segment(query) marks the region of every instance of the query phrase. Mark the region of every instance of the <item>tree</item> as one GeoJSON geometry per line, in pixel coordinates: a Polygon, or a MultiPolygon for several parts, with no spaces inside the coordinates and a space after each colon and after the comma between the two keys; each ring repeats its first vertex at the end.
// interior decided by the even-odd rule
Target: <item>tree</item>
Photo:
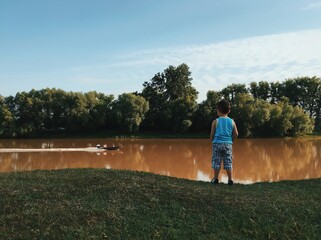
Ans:
{"type": "Polygon", "coordinates": [[[292,115],[290,120],[292,124],[292,127],[289,132],[289,135],[294,136],[305,135],[313,132],[314,126],[314,120],[307,115],[301,107],[295,106],[293,109],[292,115]]]}
{"type": "Polygon", "coordinates": [[[288,134],[290,130],[293,126],[291,121],[292,111],[293,113],[293,108],[289,103],[288,99],[284,97],[282,97],[280,102],[271,105],[270,118],[267,129],[271,136],[277,136],[282,137],[288,135],[288,134]]]}
{"type": "MultiPolygon", "coordinates": [[[[18,132],[16,124],[16,118],[18,111],[15,101],[13,96],[7,96],[9,97],[2,98],[2,107],[3,115],[2,120],[4,121],[7,119],[3,116],[11,115],[8,120],[9,120],[8,123],[10,122],[10,126],[9,135],[13,137],[16,137],[18,134],[18,132]],[[6,112],[7,111],[9,112],[6,112]]],[[[5,133],[3,133],[4,135],[5,137],[5,133]]]]}
{"type": "Polygon", "coordinates": [[[230,115],[232,119],[233,118],[237,125],[240,136],[247,137],[251,136],[252,134],[251,130],[252,126],[251,125],[251,121],[254,110],[254,100],[252,96],[248,94],[244,93],[238,93],[235,98],[235,103],[230,107],[232,107],[230,115]]]}
{"type": "Polygon", "coordinates": [[[13,136],[26,136],[24,137],[36,136],[45,133],[54,133],[59,132],[62,130],[70,131],[98,130],[104,128],[106,123],[106,115],[110,108],[110,105],[113,100],[113,96],[95,92],[96,91],[90,92],[84,94],[80,92],[66,92],[62,90],[53,88],[48,88],[37,91],[33,89],[29,92],[18,92],[15,97],[10,96],[2,100],[3,104],[10,113],[12,117],[12,121],[10,131],[13,136]]]}
{"type": "Polygon", "coordinates": [[[270,134],[266,131],[266,126],[268,123],[270,119],[270,110],[271,106],[270,105],[267,101],[260,99],[255,99],[254,104],[254,110],[251,119],[251,130],[252,136],[265,136],[270,134]]]}
{"type": "Polygon", "coordinates": [[[51,131],[56,132],[66,128],[67,118],[67,114],[66,112],[68,108],[67,107],[67,93],[64,91],[60,89],[51,88],[47,88],[41,90],[43,98],[46,104],[44,110],[46,114],[45,115],[45,131],[51,131]]]}
{"type": "Polygon", "coordinates": [[[14,119],[12,114],[6,104],[3,97],[0,94],[0,136],[3,137],[10,137],[14,135],[13,128],[13,121],[14,119]]]}
{"type": "Polygon", "coordinates": [[[315,120],[315,126],[318,127],[319,130],[321,130],[321,88],[319,87],[317,92],[316,94],[317,96],[316,101],[315,120]]]}
{"type": "Polygon", "coordinates": [[[301,105],[302,101],[302,95],[303,91],[301,90],[301,86],[299,86],[299,82],[298,79],[286,79],[282,84],[282,90],[283,88],[282,96],[287,98],[290,104],[294,106],[303,106],[301,105]]]}
{"type": "Polygon", "coordinates": [[[284,97],[284,91],[281,83],[277,82],[273,83],[273,81],[270,85],[270,102],[273,103],[273,104],[278,102],[283,95],[284,97]]]}
{"type": "Polygon", "coordinates": [[[192,125],[192,118],[197,106],[195,102],[196,101],[190,101],[183,99],[178,99],[174,101],[173,101],[168,104],[169,106],[170,112],[172,116],[171,118],[172,120],[171,124],[172,126],[172,130],[175,132],[185,133],[192,125]]]}
{"type": "Polygon", "coordinates": [[[107,115],[108,114],[110,113],[111,109],[111,104],[115,96],[111,95],[107,95],[107,96],[102,93],[97,93],[96,91],[92,91],[90,92],[84,94],[84,95],[86,99],[88,111],[88,120],[87,129],[92,130],[98,130],[104,128],[106,123],[107,115]]]}
{"type": "Polygon", "coordinates": [[[158,73],[148,82],[144,82],[143,87],[142,95],[149,103],[150,109],[147,114],[146,119],[143,126],[147,129],[160,130],[168,130],[179,131],[180,127],[178,125],[184,121],[184,126],[191,125],[192,117],[197,105],[196,101],[198,93],[191,83],[192,80],[189,68],[186,64],[182,64],[177,67],[170,66],[162,73],[158,73]],[[176,111],[176,106],[179,106],[180,111],[176,111]]]}
{"type": "Polygon", "coordinates": [[[270,91],[271,91],[269,83],[264,81],[260,81],[258,85],[256,82],[251,82],[250,84],[250,88],[249,90],[252,95],[255,99],[260,99],[267,100],[270,96],[270,91]]]}
{"type": "Polygon", "coordinates": [[[301,77],[290,79],[286,79],[279,87],[279,100],[283,96],[289,98],[289,103],[293,106],[299,106],[303,108],[305,112],[309,114],[310,118],[315,118],[317,125],[320,121],[320,110],[321,106],[320,102],[321,94],[321,79],[315,76],[313,77],[301,77]]]}
{"type": "Polygon", "coordinates": [[[129,93],[125,93],[120,95],[119,95],[118,99],[114,102],[112,108],[114,118],[115,116],[116,125],[122,130],[126,132],[132,133],[133,132],[137,132],[141,123],[145,119],[145,115],[149,108],[149,104],[143,97],[139,96],[129,93]]]}
{"type": "Polygon", "coordinates": [[[208,91],[206,100],[199,104],[193,118],[194,125],[194,129],[198,131],[209,131],[212,122],[215,118],[217,116],[216,107],[218,102],[222,99],[222,94],[221,96],[220,92],[214,91],[208,91]]]}
{"type": "Polygon", "coordinates": [[[296,83],[299,90],[297,94],[299,95],[299,101],[297,105],[301,106],[305,111],[309,113],[310,117],[318,118],[317,113],[320,108],[320,106],[318,106],[318,99],[320,99],[321,85],[321,79],[314,76],[314,77],[310,78],[308,77],[304,77],[293,79],[296,83]]]}
{"type": "Polygon", "coordinates": [[[166,95],[165,76],[163,73],[157,73],[151,80],[150,82],[144,82],[143,87],[142,95],[149,103],[150,108],[146,115],[146,118],[143,124],[144,128],[158,130],[162,129],[166,129],[166,125],[170,118],[170,114],[167,108],[167,104],[168,100],[166,95]]]}
{"type": "Polygon", "coordinates": [[[259,98],[259,93],[258,84],[256,82],[252,82],[251,81],[249,90],[252,95],[255,99],[259,98]]]}
{"type": "Polygon", "coordinates": [[[239,94],[244,93],[248,93],[248,91],[245,84],[230,84],[232,85],[228,85],[226,88],[222,89],[220,93],[222,94],[225,99],[231,102],[231,104],[233,104],[238,93],[239,94]]]}
{"type": "Polygon", "coordinates": [[[182,64],[177,67],[171,66],[164,70],[165,86],[166,91],[165,92],[165,96],[168,101],[174,101],[180,99],[185,99],[189,101],[196,101],[198,92],[197,92],[195,88],[193,88],[191,82],[192,80],[191,75],[191,71],[190,73],[189,68],[186,64],[182,64]]]}
{"type": "Polygon", "coordinates": [[[31,90],[29,93],[25,92],[19,92],[15,95],[14,99],[15,109],[16,110],[15,115],[15,120],[16,124],[15,124],[18,137],[19,136],[29,136],[35,133],[40,131],[43,125],[42,123],[43,115],[41,109],[41,100],[35,97],[35,90],[31,90]]]}

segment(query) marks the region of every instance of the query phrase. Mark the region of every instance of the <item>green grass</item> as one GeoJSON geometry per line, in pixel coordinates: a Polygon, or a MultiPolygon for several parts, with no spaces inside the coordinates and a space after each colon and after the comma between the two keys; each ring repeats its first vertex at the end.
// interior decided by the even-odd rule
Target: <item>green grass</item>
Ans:
{"type": "Polygon", "coordinates": [[[208,183],[172,178],[148,173],[114,170],[81,169],[77,170],[39,171],[0,174],[0,239],[320,239],[321,233],[321,179],[298,181],[284,181],[276,183],[259,183],[251,185],[240,185],[228,186],[224,184],[212,185],[208,183]]]}

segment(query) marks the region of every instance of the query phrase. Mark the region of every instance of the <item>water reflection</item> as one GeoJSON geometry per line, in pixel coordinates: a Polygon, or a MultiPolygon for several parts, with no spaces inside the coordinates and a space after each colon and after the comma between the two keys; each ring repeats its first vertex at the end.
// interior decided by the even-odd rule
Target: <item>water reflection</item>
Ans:
{"type": "MultiPolygon", "coordinates": [[[[122,145],[121,151],[109,151],[100,153],[90,152],[46,152],[0,153],[0,172],[26,171],[40,169],[50,170],[54,169],[77,168],[101,168],[124,169],[143,171],[170,176],[195,180],[209,181],[213,175],[211,167],[211,144],[207,139],[197,140],[176,140],[155,139],[151,140],[109,139],[73,139],[71,140],[0,140],[0,148],[76,148],[91,147],[102,143],[122,145]]],[[[298,139],[238,139],[234,145],[234,176],[235,182],[246,183],[265,181],[294,180],[321,177],[321,139],[298,139]]],[[[221,181],[226,181],[226,177],[222,171],[221,181]]]]}
{"type": "Polygon", "coordinates": [[[236,159],[235,164],[236,176],[240,176],[240,179],[251,179],[252,182],[263,181],[275,181],[288,179],[292,180],[312,178],[316,178],[321,177],[320,153],[321,145],[321,140],[305,139],[304,138],[287,140],[283,139],[270,139],[248,140],[239,141],[242,144],[235,144],[235,155],[236,159]],[[241,166],[246,166],[245,168],[241,166]]]}

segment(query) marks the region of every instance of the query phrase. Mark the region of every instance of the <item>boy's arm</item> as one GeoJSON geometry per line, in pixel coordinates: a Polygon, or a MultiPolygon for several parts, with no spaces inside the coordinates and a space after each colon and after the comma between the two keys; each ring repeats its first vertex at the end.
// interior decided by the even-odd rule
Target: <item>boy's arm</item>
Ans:
{"type": "Polygon", "coordinates": [[[212,123],[210,137],[211,143],[213,140],[215,135],[216,125],[216,121],[215,119],[212,123]]]}
{"type": "Polygon", "coordinates": [[[232,135],[233,139],[234,141],[238,136],[238,132],[236,124],[233,119],[233,127],[234,125],[233,130],[233,137],[232,135]]]}

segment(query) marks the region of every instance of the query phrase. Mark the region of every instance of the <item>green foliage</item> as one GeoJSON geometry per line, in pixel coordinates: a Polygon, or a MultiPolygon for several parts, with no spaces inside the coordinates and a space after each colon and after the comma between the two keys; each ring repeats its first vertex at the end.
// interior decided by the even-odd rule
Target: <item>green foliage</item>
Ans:
{"type": "Polygon", "coordinates": [[[114,96],[112,95],[107,95],[107,96],[101,93],[97,93],[96,91],[93,91],[89,92],[84,94],[84,95],[86,99],[88,111],[88,123],[86,126],[89,130],[102,129],[105,127],[106,120],[107,118],[107,114],[110,113],[111,108],[111,104],[114,100],[114,96]]]}
{"type": "Polygon", "coordinates": [[[165,88],[166,89],[165,93],[166,99],[170,101],[174,101],[180,99],[186,99],[190,101],[196,101],[197,97],[197,93],[196,89],[192,87],[191,82],[192,80],[191,75],[191,71],[190,73],[189,68],[186,64],[182,64],[177,67],[171,66],[164,70],[165,88]]]}
{"type": "Polygon", "coordinates": [[[136,132],[140,129],[144,132],[169,132],[177,134],[195,131],[204,133],[209,131],[211,123],[216,118],[216,105],[223,97],[231,102],[232,108],[230,115],[237,124],[240,136],[246,137],[255,136],[296,136],[311,133],[314,128],[321,129],[321,79],[316,77],[300,77],[286,80],[282,82],[252,82],[248,88],[243,84],[231,84],[219,91],[208,91],[206,100],[197,105],[196,101],[198,93],[192,85],[192,77],[188,65],[184,63],[176,67],[170,66],[160,73],[155,74],[150,81],[144,82],[142,93],[124,93],[115,101],[113,95],[107,95],[93,91],[85,93],[77,92],[66,92],[60,89],[48,88],[37,91],[33,89],[29,92],[19,92],[14,96],[0,97],[0,137],[32,137],[41,136],[47,133],[52,134],[91,132],[97,132],[103,130],[121,131],[129,133],[136,132]]]}
{"type": "Polygon", "coordinates": [[[250,94],[236,94],[235,103],[232,107],[232,110],[230,116],[236,121],[240,136],[246,137],[255,136],[276,136],[280,137],[287,136],[297,136],[307,134],[313,132],[314,122],[299,106],[294,107],[290,104],[288,99],[284,97],[276,104],[271,104],[268,102],[261,99],[254,99],[250,94]]]}
{"type": "Polygon", "coordinates": [[[29,93],[25,92],[17,93],[13,100],[14,107],[16,110],[14,114],[15,120],[15,135],[22,136],[27,136],[31,135],[36,132],[38,132],[43,128],[44,113],[42,109],[44,102],[39,95],[39,93],[33,89],[29,93]]]}
{"type": "Polygon", "coordinates": [[[113,99],[113,95],[107,96],[101,93],[91,92],[85,94],[78,92],[66,92],[62,90],[53,88],[53,89],[46,88],[38,91],[33,89],[29,92],[19,92],[14,97],[10,96],[1,100],[0,107],[2,111],[0,118],[5,119],[2,125],[4,130],[0,132],[0,136],[14,136],[23,137],[38,136],[45,133],[68,132],[73,132],[90,130],[95,129],[97,130],[105,127],[106,115],[109,106],[113,99]]]}
{"type": "Polygon", "coordinates": [[[208,91],[206,100],[199,104],[197,109],[194,115],[194,121],[193,119],[194,125],[194,129],[198,131],[209,131],[210,127],[214,117],[217,115],[216,110],[217,103],[221,100],[222,96],[220,92],[212,91],[208,91]]]}
{"type": "Polygon", "coordinates": [[[266,100],[270,97],[270,87],[269,83],[264,81],[260,81],[258,85],[256,82],[251,82],[250,84],[250,88],[249,90],[252,95],[255,99],[259,99],[266,100]]]}
{"type": "Polygon", "coordinates": [[[191,126],[192,125],[192,121],[190,120],[183,120],[182,122],[179,130],[181,131],[179,132],[186,133],[191,126]]]}
{"type": "MultiPolygon", "coordinates": [[[[321,79],[316,77],[300,77],[292,79],[287,79],[283,82],[277,82],[273,83],[261,82],[257,83],[253,82],[250,85],[249,91],[256,100],[268,100],[271,105],[269,106],[262,102],[254,108],[262,110],[261,112],[255,111],[253,117],[251,125],[252,130],[251,135],[256,136],[263,136],[267,135],[276,136],[295,136],[307,134],[312,132],[315,126],[321,125],[321,118],[320,114],[321,108],[321,79]],[[263,120],[261,123],[259,119],[263,120]]],[[[249,132],[242,124],[244,120],[241,120],[241,132],[246,136],[249,132]]]]}
{"type": "Polygon", "coordinates": [[[195,111],[197,106],[195,102],[196,101],[191,101],[188,99],[178,99],[176,100],[168,103],[171,114],[171,121],[172,129],[174,132],[183,133],[187,132],[187,130],[191,127],[192,123],[192,121],[191,120],[195,111]]]}
{"type": "Polygon", "coordinates": [[[245,84],[230,84],[232,85],[228,85],[226,88],[222,89],[220,93],[222,94],[225,99],[229,101],[233,104],[235,101],[237,94],[246,93],[248,93],[248,91],[245,84]]]}
{"type": "Polygon", "coordinates": [[[266,131],[267,127],[266,127],[268,123],[270,120],[271,112],[270,114],[271,109],[271,105],[268,102],[261,99],[255,99],[254,102],[254,109],[251,120],[251,128],[252,136],[265,136],[269,134],[266,131]]]}
{"type": "Polygon", "coordinates": [[[235,104],[232,105],[232,110],[230,116],[233,118],[237,125],[240,136],[247,137],[251,136],[252,135],[251,128],[251,121],[253,114],[254,110],[254,100],[252,96],[248,94],[241,93],[236,95],[235,100],[235,104]]]}
{"type": "Polygon", "coordinates": [[[11,137],[12,133],[13,124],[13,120],[14,120],[13,116],[5,102],[3,97],[1,95],[0,97],[0,136],[9,137],[11,137]]]}
{"type": "Polygon", "coordinates": [[[273,81],[270,85],[270,102],[272,103],[276,103],[283,95],[284,97],[284,91],[282,87],[282,84],[278,82],[273,83],[273,81]]]}
{"type": "Polygon", "coordinates": [[[301,107],[295,106],[293,109],[293,113],[290,120],[293,126],[292,127],[289,133],[292,136],[297,136],[309,134],[313,132],[314,126],[314,120],[307,115],[301,107]]]}
{"type": "Polygon", "coordinates": [[[281,137],[289,135],[289,132],[293,125],[291,121],[292,118],[293,108],[288,102],[288,98],[284,98],[283,101],[279,102],[280,103],[270,105],[270,120],[267,124],[267,129],[268,135],[281,137]]]}
{"type": "Polygon", "coordinates": [[[115,117],[116,125],[125,132],[137,132],[141,123],[144,119],[145,115],[149,108],[149,104],[143,97],[139,96],[130,93],[126,94],[121,94],[118,98],[118,100],[114,102],[112,107],[113,109],[113,113],[115,117]]]}
{"type": "Polygon", "coordinates": [[[161,130],[177,132],[185,132],[192,124],[193,113],[196,111],[197,105],[196,101],[198,93],[191,83],[192,80],[189,68],[186,64],[182,64],[177,67],[170,66],[161,73],[157,73],[150,81],[143,84],[142,96],[149,102],[150,109],[147,114],[145,123],[144,125],[145,129],[156,130],[161,130]]]}
{"type": "Polygon", "coordinates": [[[293,106],[300,106],[304,111],[308,113],[310,117],[316,119],[317,126],[320,122],[321,96],[321,79],[315,76],[313,77],[301,77],[290,79],[286,79],[283,83],[277,82],[273,83],[261,82],[257,83],[253,82],[250,85],[250,92],[254,98],[268,100],[272,103],[276,103],[282,101],[282,97],[288,98],[289,103],[293,106]]]}

